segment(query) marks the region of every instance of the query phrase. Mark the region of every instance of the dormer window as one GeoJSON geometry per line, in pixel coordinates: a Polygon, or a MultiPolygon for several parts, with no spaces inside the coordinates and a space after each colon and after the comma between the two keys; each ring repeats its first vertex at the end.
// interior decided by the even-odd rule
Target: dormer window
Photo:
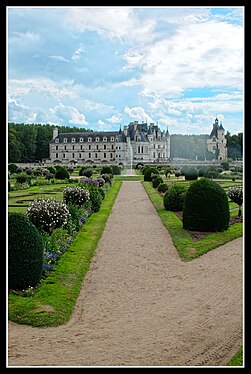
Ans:
{"type": "Polygon", "coordinates": [[[79,140],[81,141],[79,142],[83,142],[83,138],[81,136],[79,140]]]}
{"type": "Polygon", "coordinates": [[[114,141],[114,137],[111,137],[110,141],[111,140],[112,143],[114,141]]]}
{"type": "Polygon", "coordinates": [[[103,141],[106,142],[107,141],[107,137],[103,137],[103,141]]]}
{"type": "Polygon", "coordinates": [[[57,137],[55,140],[55,143],[59,143],[59,139],[57,137]]]}
{"type": "Polygon", "coordinates": [[[75,142],[75,138],[72,138],[72,142],[75,142]]]}
{"type": "Polygon", "coordinates": [[[67,138],[64,138],[63,142],[64,140],[64,143],[67,143],[67,138]]]}
{"type": "Polygon", "coordinates": [[[96,142],[99,142],[99,137],[96,137],[96,142]]]}
{"type": "Polygon", "coordinates": [[[92,142],[92,138],[90,137],[88,137],[88,142],[92,142]]]}

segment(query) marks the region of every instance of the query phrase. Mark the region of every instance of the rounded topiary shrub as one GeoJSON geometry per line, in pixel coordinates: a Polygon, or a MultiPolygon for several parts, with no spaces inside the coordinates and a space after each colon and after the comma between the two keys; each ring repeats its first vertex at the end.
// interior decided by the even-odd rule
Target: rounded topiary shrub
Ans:
{"type": "Polygon", "coordinates": [[[58,168],[55,174],[55,178],[60,180],[69,179],[70,177],[69,172],[63,167],[59,167],[61,168],[58,168]]]}
{"type": "Polygon", "coordinates": [[[228,199],[227,195],[223,188],[216,182],[205,178],[199,180],[192,183],[186,194],[183,212],[183,227],[186,229],[200,231],[207,231],[214,232],[228,230],[230,217],[228,199]]]}
{"type": "Polygon", "coordinates": [[[160,183],[157,188],[158,191],[162,193],[165,193],[168,189],[168,185],[165,183],[160,183]]]}
{"type": "Polygon", "coordinates": [[[43,246],[42,239],[37,229],[27,217],[19,213],[10,213],[8,219],[8,275],[9,281],[8,285],[10,289],[24,289],[30,286],[33,287],[37,285],[42,275],[43,259],[43,246]]]}
{"type": "Polygon", "coordinates": [[[120,175],[121,173],[121,168],[117,165],[112,165],[111,167],[113,175],[120,175]]]}
{"type": "Polygon", "coordinates": [[[101,176],[103,174],[109,174],[113,175],[113,174],[112,170],[110,166],[103,166],[100,172],[101,176]]]}
{"type": "Polygon", "coordinates": [[[177,184],[172,184],[165,193],[163,200],[164,206],[166,210],[175,211],[182,211],[183,209],[184,202],[186,191],[185,187],[181,185],[177,184]]]}
{"type": "Polygon", "coordinates": [[[197,180],[198,176],[198,172],[196,168],[194,167],[190,167],[184,172],[185,178],[185,180],[197,180]]]}
{"type": "Polygon", "coordinates": [[[152,184],[153,188],[157,188],[159,185],[159,184],[163,183],[163,179],[161,177],[157,177],[152,180],[152,184]]]}
{"type": "Polygon", "coordinates": [[[157,175],[159,174],[157,169],[156,168],[152,168],[150,167],[146,169],[144,173],[144,181],[152,181],[152,174],[157,174],[157,175]]]}

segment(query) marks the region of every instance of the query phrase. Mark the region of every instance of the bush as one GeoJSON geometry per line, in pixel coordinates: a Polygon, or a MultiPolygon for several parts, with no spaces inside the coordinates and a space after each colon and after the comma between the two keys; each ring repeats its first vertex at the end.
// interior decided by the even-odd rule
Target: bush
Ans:
{"type": "Polygon", "coordinates": [[[102,196],[99,190],[100,190],[99,187],[98,187],[94,185],[88,185],[88,187],[87,187],[89,191],[90,195],[91,208],[92,212],[98,212],[100,208],[102,201],[102,196]]]}
{"type": "Polygon", "coordinates": [[[185,170],[184,174],[185,176],[185,180],[197,180],[198,176],[198,173],[196,168],[194,167],[189,167],[189,168],[185,170]]]}
{"type": "Polygon", "coordinates": [[[17,182],[22,185],[23,183],[27,182],[28,176],[26,173],[21,173],[17,175],[16,178],[17,182]]]}
{"type": "Polygon", "coordinates": [[[222,187],[217,183],[211,180],[203,178],[192,183],[187,192],[184,205],[183,216],[183,226],[185,229],[201,231],[207,231],[214,232],[227,230],[230,218],[229,207],[227,195],[222,187]]]}
{"type": "Polygon", "coordinates": [[[111,186],[112,182],[112,175],[110,174],[102,174],[101,177],[105,182],[106,184],[108,182],[111,186]]]}
{"type": "Polygon", "coordinates": [[[163,200],[164,206],[166,210],[175,211],[182,211],[183,209],[184,202],[186,191],[185,187],[178,184],[172,184],[165,193],[163,200]]]}
{"type": "Polygon", "coordinates": [[[89,178],[93,175],[93,170],[91,169],[86,169],[82,170],[81,176],[82,175],[86,177],[89,178]]]}
{"type": "Polygon", "coordinates": [[[217,178],[219,173],[218,173],[217,169],[213,166],[209,167],[205,170],[204,175],[204,177],[214,179],[212,178],[217,178]]]}
{"type": "Polygon", "coordinates": [[[111,167],[107,166],[103,166],[100,172],[101,176],[103,174],[109,174],[113,175],[113,173],[111,167]]]}
{"type": "Polygon", "coordinates": [[[8,166],[8,170],[11,174],[16,173],[17,168],[18,168],[16,164],[9,164],[8,166]]]}
{"type": "Polygon", "coordinates": [[[111,166],[112,172],[112,174],[115,175],[120,175],[121,173],[121,168],[117,165],[113,165],[111,166]]]}
{"type": "Polygon", "coordinates": [[[157,188],[158,191],[162,193],[165,193],[168,189],[168,185],[165,183],[160,183],[157,188]]]}
{"type": "Polygon", "coordinates": [[[55,178],[60,180],[69,179],[70,177],[69,172],[63,167],[59,167],[61,168],[57,168],[57,170],[55,174],[55,178]]]}
{"type": "Polygon", "coordinates": [[[65,200],[66,204],[70,203],[75,205],[82,206],[84,205],[86,201],[90,200],[90,194],[88,190],[86,188],[78,186],[70,186],[63,189],[63,199],[65,200]]]}
{"type": "Polygon", "coordinates": [[[57,227],[62,227],[66,225],[69,217],[69,211],[67,207],[64,203],[56,201],[53,199],[36,199],[32,201],[27,209],[27,216],[36,227],[40,230],[50,233],[57,227]]]}
{"type": "Polygon", "coordinates": [[[156,174],[157,175],[159,174],[157,169],[155,168],[150,167],[148,168],[144,171],[144,181],[152,181],[152,174],[156,174]]]}
{"type": "Polygon", "coordinates": [[[42,274],[43,262],[43,244],[41,236],[36,228],[27,217],[19,213],[10,213],[8,218],[8,266],[9,288],[14,289],[23,289],[36,286],[40,280],[42,274]]]}
{"type": "Polygon", "coordinates": [[[234,187],[229,187],[228,191],[228,195],[231,200],[235,203],[238,204],[239,208],[238,215],[240,217],[242,213],[241,212],[241,207],[243,203],[243,191],[242,187],[232,186],[234,187]]]}
{"type": "Polygon", "coordinates": [[[160,177],[156,177],[156,178],[152,180],[152,184],[153,188],[157,188],[159,185],[159,184],[163,183],[163,179],[160,177]]]}
{"type": "MultiPolygon", "coordinates": [[[[70,214],[70,216],[68,220],[68,223],[70,219],[71,221],[71,225],[72,223],[76,231],[79,231],[80,227],[80,220],[82,216],[82,212],[79,206],[72,203],[66,204],[70,214]]],[[[58,229],[54,230],[55,231],[58,229]]]]}

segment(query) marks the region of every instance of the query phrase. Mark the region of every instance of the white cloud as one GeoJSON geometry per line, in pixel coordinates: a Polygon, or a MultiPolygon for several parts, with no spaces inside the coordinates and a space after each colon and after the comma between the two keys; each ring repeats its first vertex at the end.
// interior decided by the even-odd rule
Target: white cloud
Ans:
{"type": "Polygon", "coordinates": [[[143,41],[150,37],[156,21],[150,19],[146,20],[141,20],[136,17],[135,16],[132,8],[126,7],[96,7],[94,8],[71,8],[66,11],[64,15],[64,21],[67,26],[75,30],[78,30],[82,32],[85,30],[90,30],[95,31],[102,36],[110,39],[131,40],[143,41]]]}
{"type": "Polygon", "coordinates": [[[113,115],[109,118],[107,120],[108,122],[113,123],[117,123],[121,122],[122,118],[122,115],[120,114],[118,115],[113,115]]]}
{"type": "Polygon", "coordinates": [[[68,106],[61,103],[58,104],[58,105],[53,108],[49,108],[49,111],[51,114],[53,116],[60,119],[61,122],[66,124],[67,126],[67,122],[68,122],[75,125],[87,125],[87,122],[83,113],[80,113],[78,109],[72,106],[68,106]]]}
{"type": "Polygon", "coordinates": [[[40,92],[45,94],[49,96],[54,96],[58,98],[67,97],[71,99],[76,99],[77,95],[75,87],[73,85],[73,81],[66,81],[62,80],[61,82],[55,82],[47,78],[34,78],[30,79],[25,79],[21,80],[17,79],[10,79],[8,83],[8,90],[10,96],[14,96],[27,95],[33,91],[40,92]]]}
{"type": "Polygon", "coordinates": [[[144,108],[140,107],[133,107],[131,108],[127,106],[124,108],[124,112],[130,116],[130,117],[140,121],[144,121],[145,123],[146,119],[148,122],[154,122],[154,120],[145,112],[144,108]]]}
{"type": "Polygon", "coordinates": [[[123,57],[126,63],[128,69],[142,70],[140,77],[131,79],[123,83],[129,86],[141,84],[145,88],[158,91],[171,97],[177,97],[181,95],[182,91],[188,88],[204,87],[206,86],[221,87],[230,86],[240,89],[243,83],[243,54],[244,36],[243,29],[240,25],[211,21],[197,23],[190,20],[190,24],[180,25],[177,32],[170,36],[163,37],[159,40],[153,43],[148,42],[142,51],[142,47],[136,45],[132,48],[124,53],[123,57]]]}
{"type": "Polygon", "coordinates": [[[71,59],[73,60],[71,61],[78,61],[80,59],[82,52],[83,54],[86,50],[86,49],[85,45],[82,43],[80,43],[80,47],[74,51],[74,52],[71,59]]]}
{"type": "Polygon", "coordinates": [[[70,61],[66,59],[62,56],[55,56],[51,55],[53,56],[47,56],[51,59],[55,59],[53,60],[60,61],[70,63],[70,61]]]}

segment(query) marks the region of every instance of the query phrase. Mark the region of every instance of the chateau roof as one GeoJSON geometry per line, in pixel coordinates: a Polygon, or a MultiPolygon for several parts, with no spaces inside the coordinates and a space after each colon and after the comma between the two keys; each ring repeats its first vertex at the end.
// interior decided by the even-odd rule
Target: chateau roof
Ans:
{"type": "Polygon", "coordinates": [[[71,139],[74,138],[76,143],[80,142],[80,138],[83,139],[83,142],[87,142],[89,137],[93,139],[91,140],[95,140],[96,137],[100,137],[100,141],[103,141],[103,137],[106,137],[108,142],[111,141],[111,137],[117,137],[119,141],[123,136],[124,135],[118,132],[120,131],[106,131],[104,132],[92,132],[66,133],[61,133],[51,142],[55,143],[55,141],[57,138],[59,143],[63,143],[65,138],[66,140],[67,138],[67,142],[71,142],[71,139]]]}

